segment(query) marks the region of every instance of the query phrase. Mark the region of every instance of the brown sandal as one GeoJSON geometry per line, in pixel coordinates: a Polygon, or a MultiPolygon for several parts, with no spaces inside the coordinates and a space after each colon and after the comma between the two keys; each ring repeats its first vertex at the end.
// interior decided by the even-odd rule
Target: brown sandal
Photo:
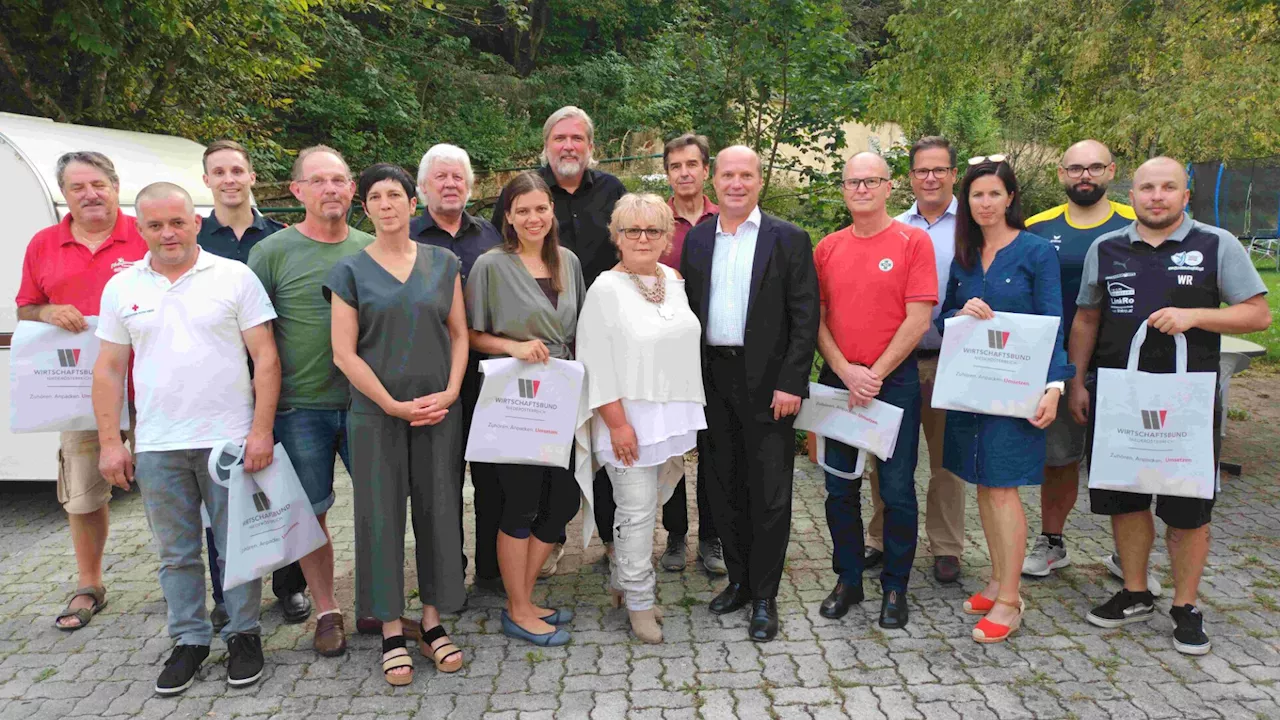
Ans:
{"type": "Polygon", "coordinates": [[[86,586],[76,590],[69,599],[67,606],[54,620],[54,626],[63,631],[75,631],[88,625],[94,615],[95,615],[107,606],[104,586],[86,586]],[[85,608],[71,609],[71,602],[82,595],[93,598],[94,602],[91,607],[85,608]],[[65,626],[58,621],[73,617],[79,619],[79,625],[65,626]]]}
{"type": "Polygon", "coordinates": [[[450,641],[433,648],[432,644],[441,639],[450,639],[441,624],[428,630],[419,623],[419,649],[423,656],[431,658],[439,672],[448,673],[454,673],[461,669],[463,665],[462,650],[450,641]],[[452,661],[447,659],[454,656],[452,661]]]}
{"type": "Polygon", "coordinates": [[[406,647],[406,641],[403,634],[383,639],[382,646],[383,651],[381,664],[385,679],[391,686],[404,686],[412,683],[414,676],[412,659],[406,647]],[[402,674],[391,674],[393,669],[408,667],[410,672],[402,674]]]}

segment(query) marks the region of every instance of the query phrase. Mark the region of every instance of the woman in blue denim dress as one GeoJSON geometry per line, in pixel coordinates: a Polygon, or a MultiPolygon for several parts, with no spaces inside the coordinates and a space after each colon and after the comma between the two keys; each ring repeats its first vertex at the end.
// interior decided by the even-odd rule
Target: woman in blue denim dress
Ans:
{"type": "MultiPolygon", "coordinates": [[[[1024,605],[1019,594],[1020,573],[1025,553],[1027,523],[1018,488],[1042,483],[1046,451],[1045,428],[1054,420],[1065,380],[1075,374],[1066,357],[1062,328],[1059,324],[1048,375],[1048,383],[1034,419],[1025,419],[948,410],[944,438],[944,467],[977,487],[978,505],[992,563],[992,575],[986,586],[963,603],[966,614],[986,615],[973,630],[973,639],[983,643],[1002,642],[1020,626],[1024,605]]],[[[988,320],[997,311],[1060,317],[1062,311],[1060,273],[1055,251],[1049,242],[1025,230],[1016,177],[1002,155],[971,159],[959,193],[956,236],[956,253],[937,327],[945,333],[944,320],[960,314],[988,320]]]]}

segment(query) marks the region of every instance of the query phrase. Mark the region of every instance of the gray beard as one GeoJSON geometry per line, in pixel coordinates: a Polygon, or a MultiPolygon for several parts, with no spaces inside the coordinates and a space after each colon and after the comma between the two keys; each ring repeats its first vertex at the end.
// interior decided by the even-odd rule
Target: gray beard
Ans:
{"type": "Polygon", "coordinates": [[[563,177],[573,177],[579,175],[582,171],[585,165],[584,161],[563,161],[554,167],[556,174],[563,177]]]}

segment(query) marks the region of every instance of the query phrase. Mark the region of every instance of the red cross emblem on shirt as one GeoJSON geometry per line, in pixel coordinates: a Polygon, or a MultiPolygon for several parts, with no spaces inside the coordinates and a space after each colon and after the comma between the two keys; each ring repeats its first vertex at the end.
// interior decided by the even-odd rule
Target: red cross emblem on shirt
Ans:
{"type": "Polygon", "coordinates": [[[135,304],[134,304],[131,309],[136,312],[139,308],[139,306],[135,304]]]}

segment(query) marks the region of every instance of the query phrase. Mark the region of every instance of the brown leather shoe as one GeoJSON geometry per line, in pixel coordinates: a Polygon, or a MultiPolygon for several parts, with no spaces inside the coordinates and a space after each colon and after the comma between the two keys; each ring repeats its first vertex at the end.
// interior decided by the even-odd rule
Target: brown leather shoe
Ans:
{"type": "Polygon", "coordinates": [[[327,657],[334,657],[342,655],[346,651],[347,647],[343,617],[339,612],[322,616],[318,619],[313,642],[314,649],[321,655],[327,657]]]}
{"type": "Polygon", "coordinates": [[[936,556],[934,562],[934,575],[936,580],[941,583],[953,583],[958,581],[961,573],[960,562],[958,557],[954,556],[936,556]]]}

